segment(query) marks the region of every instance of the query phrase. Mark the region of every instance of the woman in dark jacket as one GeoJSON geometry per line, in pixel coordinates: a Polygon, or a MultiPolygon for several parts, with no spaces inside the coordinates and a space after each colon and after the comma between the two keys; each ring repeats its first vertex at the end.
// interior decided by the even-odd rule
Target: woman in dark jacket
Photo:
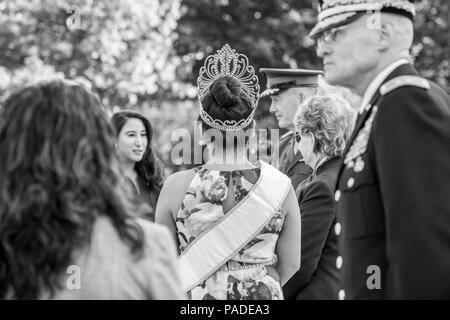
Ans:
{"type": "Polygon", "coordinates": [[[303,156],[304,160],[313,170],[311,176],[299,185],[297,191],[301,215],[301,245],[301,268],[288,282],[283,288],[286,299],[337,299],[339,288],[339,269],[342,263],[338,256],[336,232],[338,232],[339,225],[335,225],[334,191],[341,157],[344,151],[346,143],[352,132],[355,115],[348,102],[336,95],[314,96],[303,103],[299,108],[294,121],[297,132],[296,136],[299,150],[303,156]]]}
{"type": "Polygon", "coordinates": [[[145,207],[146,215],[143,217],[153,221],[155,220],[155,211],[156,205],[163,181],[162,171],[160,162],[154,153],[151,144],[153,132],[152,127],[149,121],[145,116],[138,112],[129,110],[123,110],[112,114],[111,121],[116,130],[116,149],[125,182],[129,184],[135,196],[145,207]]]}

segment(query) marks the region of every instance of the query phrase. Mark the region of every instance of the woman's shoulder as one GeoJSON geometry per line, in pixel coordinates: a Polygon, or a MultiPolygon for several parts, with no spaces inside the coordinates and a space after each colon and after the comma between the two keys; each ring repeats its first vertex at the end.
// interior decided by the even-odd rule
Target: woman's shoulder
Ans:
{"type": "Polygon", "coordinates": [[[178,188],[183,185],[190,182],[195,175],[197,171],[196,169],[187,169],[189,170],[184,170],[176,172],[170,175],[166,180],[164,184],[165,189],[166,188],[178,188]]]}
{"type": "Polygon", "coordinates": [[[177,252],[175,243],[169,229],[165,226],[140,218],[136,218],[136,221],[143,231],[144,235],[144,255],[136,264],[132,269],[133,277],[141,288],[146,284],[146,290],[152,299],[183,299],[183,293],[180,284],[181,283],[179,273],[177,261],[177,252]]]}
{"type": "Polygon", "coordinates": [[[153,263],[158,260],[164,263],[168,263],[170,262],[167,255],[171,252],[173,256],[176,256],[176,246],[168,228],[164,225],[158,224],[148,220],[140,218],[137,218],[136,221],[141,228],[143,232],[144,236],[145,260],[149,260],[153,263]]]}
{"type": "MultiPolygon", "coordinates": [[[[168,242],[167,238],[171,238],[169,230],[164,226],[143,218],[133,217],[133,221],[137,224],[142,231],[144,236],[144,240],[145,244],[158,242],[158,244],[163,246],[165,242],[168,242]]],[[[125,251],[128,251],[128,246],[124,244],[109,217],[101,216],[96,219],[94,232],[95,238],[97,242],[108,243],[108,245],[113,246],[113,243],[116,243],[116,249],[118,248],[117,243],[120,243],[120,246],[126,248],[125,251]]]]}
{"type": "Polygon", "coordinates": [[[162,245],[166,242],[168,238],[171,238],[170,232],[166,226],[150,221],[147,219],[140,218],[136,218],[136,221],[143,231],[145,239],[145,242],[151,242],[153,243],[154,241],[161,242],[162,245]]]}
{"type": "Polygon", "coordinates": [[[168,195],[173,198],[178,198],[178,196],[184,196],[184,194],[188,188],[196,173],[193,169],[188,169],[190,170],[185,170],[176,172],[170,175],[166,180],[162,188],[161,194],[168,195]]]}
{"type": "Polygon", "coordinates": [[[326,185],[331,192],[335,192],[334,191],[338,176],[340,167],[340,160],[341,159],[337,158],[330,161],[321,173],[317,175],[316,180],[318,182],[320,182],[326,185]]]}

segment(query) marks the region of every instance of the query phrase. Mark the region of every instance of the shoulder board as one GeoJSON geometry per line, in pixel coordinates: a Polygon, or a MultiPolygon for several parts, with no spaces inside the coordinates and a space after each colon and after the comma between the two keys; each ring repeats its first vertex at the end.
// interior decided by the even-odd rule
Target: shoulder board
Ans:
{"type": "Polygon", "coordinates": [[[387,82],[380,87],[380,94],[385,95],[400,87],[405,86],[413,86],[422,88],[427,90],[430,89],[430,85],[428,81],[425,79],[421,77],[415,76],[408,76],[404,75],[406,76],[399,76],[392,79],[387,82]]]}

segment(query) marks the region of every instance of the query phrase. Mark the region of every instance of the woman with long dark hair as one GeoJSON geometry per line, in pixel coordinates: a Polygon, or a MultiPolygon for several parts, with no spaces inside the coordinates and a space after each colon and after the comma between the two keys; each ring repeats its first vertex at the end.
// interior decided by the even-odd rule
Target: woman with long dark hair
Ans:
{"type": "Polygon", "coordinates": [[[163,178],[161,166],[159,159],[155,155],[151,143],[152,142],[153,130],[150,122],[145,116],[138,112],[129,110],[124,110],[112,114],[111,122],[116,130],[116,141],[115,145],[123,175],[130,184],[140,202],[147,205],[145,211],[145,217],[154,222],[154,213],[159,194],[162,186],[163,178]]]}
{"type": "Polygon", "coordinates": [[[54,80],[27,87],[11,95],[0,110],[0,299],[162,299],[183,297],[178,289],[178,274],[175,265],[175,248],[167,229],[129,215],[120,190],[117,161],[114,152],[114,131],[109,123],[98,98],[81,85],[67,80],[54,80]]]}

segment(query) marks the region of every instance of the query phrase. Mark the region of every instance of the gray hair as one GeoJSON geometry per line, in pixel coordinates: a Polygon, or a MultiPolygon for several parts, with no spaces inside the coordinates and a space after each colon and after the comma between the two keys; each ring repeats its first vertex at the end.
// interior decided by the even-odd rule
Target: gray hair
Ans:
{"type": "Polygon", "coordinates": [[[304,133],[312,133],[315,139],[314,153],[320,152],[331,158],[338,156],[342,156],[348,141],[352,133],[356,115],[350,104],[345,100],[339,96],[334,94],[321,95],[311,97],[302,103],[298,108],[297,113],[294,119],[294,124],[297,131],[304,133]]]}

